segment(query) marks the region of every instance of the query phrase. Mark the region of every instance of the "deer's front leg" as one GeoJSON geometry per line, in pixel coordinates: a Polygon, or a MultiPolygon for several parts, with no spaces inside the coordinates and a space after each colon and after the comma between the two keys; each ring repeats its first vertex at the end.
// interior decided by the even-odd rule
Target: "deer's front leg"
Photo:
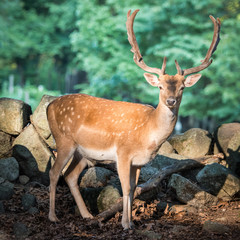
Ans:
{"type": "Polygon", "coordinates": [[[124,158],[125,161],[121,161],[121,159],[119,159],[118,164],[118,172],[121,183],[123,194],[123,208],[122,225],[124,229],[129,229],[133,228],[134,225],[132,221],[132,204],[134,195],[134,191],[137,183],[140,171],[140,168],[131,166],[131,165],[130,161],[126,161],[127,158],[124,158]]]}
{"type": "Polygon", "coordinates": [[[122,225],[124,229],[128,229],[132,227],[130,225],[131,213],[131,208],[130,203],[131,205],[130,192],[130,164],[124,162],[120,160],[122,159],[118,159],[118,174],[120,179],[123,195],[123,210],[122,221],[122,225]]]}

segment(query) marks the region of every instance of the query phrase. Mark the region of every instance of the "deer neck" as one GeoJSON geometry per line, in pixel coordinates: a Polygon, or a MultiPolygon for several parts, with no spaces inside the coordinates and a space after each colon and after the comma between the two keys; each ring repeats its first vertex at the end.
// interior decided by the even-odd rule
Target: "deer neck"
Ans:
{"type": "Polygon", "coordinates": [[[150,135],[151,141],[155,141],[156,145],[160,145],[170,136],[174,129],[177,120],[179,105],[174,108],[169,108],[165,105],[160,102],[159,103],[159,104],[153,113],[149,122],[151,126],[150,135]]]}

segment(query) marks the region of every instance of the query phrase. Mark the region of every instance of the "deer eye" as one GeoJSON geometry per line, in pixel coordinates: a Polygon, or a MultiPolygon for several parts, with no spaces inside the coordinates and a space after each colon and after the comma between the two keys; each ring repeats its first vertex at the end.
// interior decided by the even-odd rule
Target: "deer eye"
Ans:
{"type": "Polygon", "coordinates": [[[184,90],[185,87],[183,85],[180,89],[180,91],[184,90]]]}
{"type": "Polygon", "coordinates": [[[159,86],[159,89],[162,90],[164,88],[161,86],[159,86]]]}

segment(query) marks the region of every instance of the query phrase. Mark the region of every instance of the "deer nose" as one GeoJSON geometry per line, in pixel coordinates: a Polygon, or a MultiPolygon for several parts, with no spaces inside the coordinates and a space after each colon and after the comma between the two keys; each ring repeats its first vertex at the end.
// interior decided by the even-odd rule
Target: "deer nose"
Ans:
{"type": "Polygon", "coordinates": [[[168,106],[172,106],[171,107],[175,106],[176,102],[177,102],[175,98],[173,97],[169,97],[166,101],[168,106]]]}

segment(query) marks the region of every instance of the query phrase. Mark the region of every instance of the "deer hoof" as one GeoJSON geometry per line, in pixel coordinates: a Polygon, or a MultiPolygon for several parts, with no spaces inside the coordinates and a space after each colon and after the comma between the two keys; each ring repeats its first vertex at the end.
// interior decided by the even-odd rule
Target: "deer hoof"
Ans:
{"type": "Polygon", "coordinates": [[[134,229],[135,226],[133,222],[132,221],[130,222],[122,222],[122,226],[124,230],[134,229]]]}
{"type": "Polygon", "coordinates": [[[59,222],[60,221],[56,216],[55,214],[50,214],[49,212],[49,220],[52,222],[59,222]]]}
{"type": "Polygon", "coordinates": [[[95,218],[89,213],[88,215],[84,216],[84,218],[91,219],[95,218]]]}

